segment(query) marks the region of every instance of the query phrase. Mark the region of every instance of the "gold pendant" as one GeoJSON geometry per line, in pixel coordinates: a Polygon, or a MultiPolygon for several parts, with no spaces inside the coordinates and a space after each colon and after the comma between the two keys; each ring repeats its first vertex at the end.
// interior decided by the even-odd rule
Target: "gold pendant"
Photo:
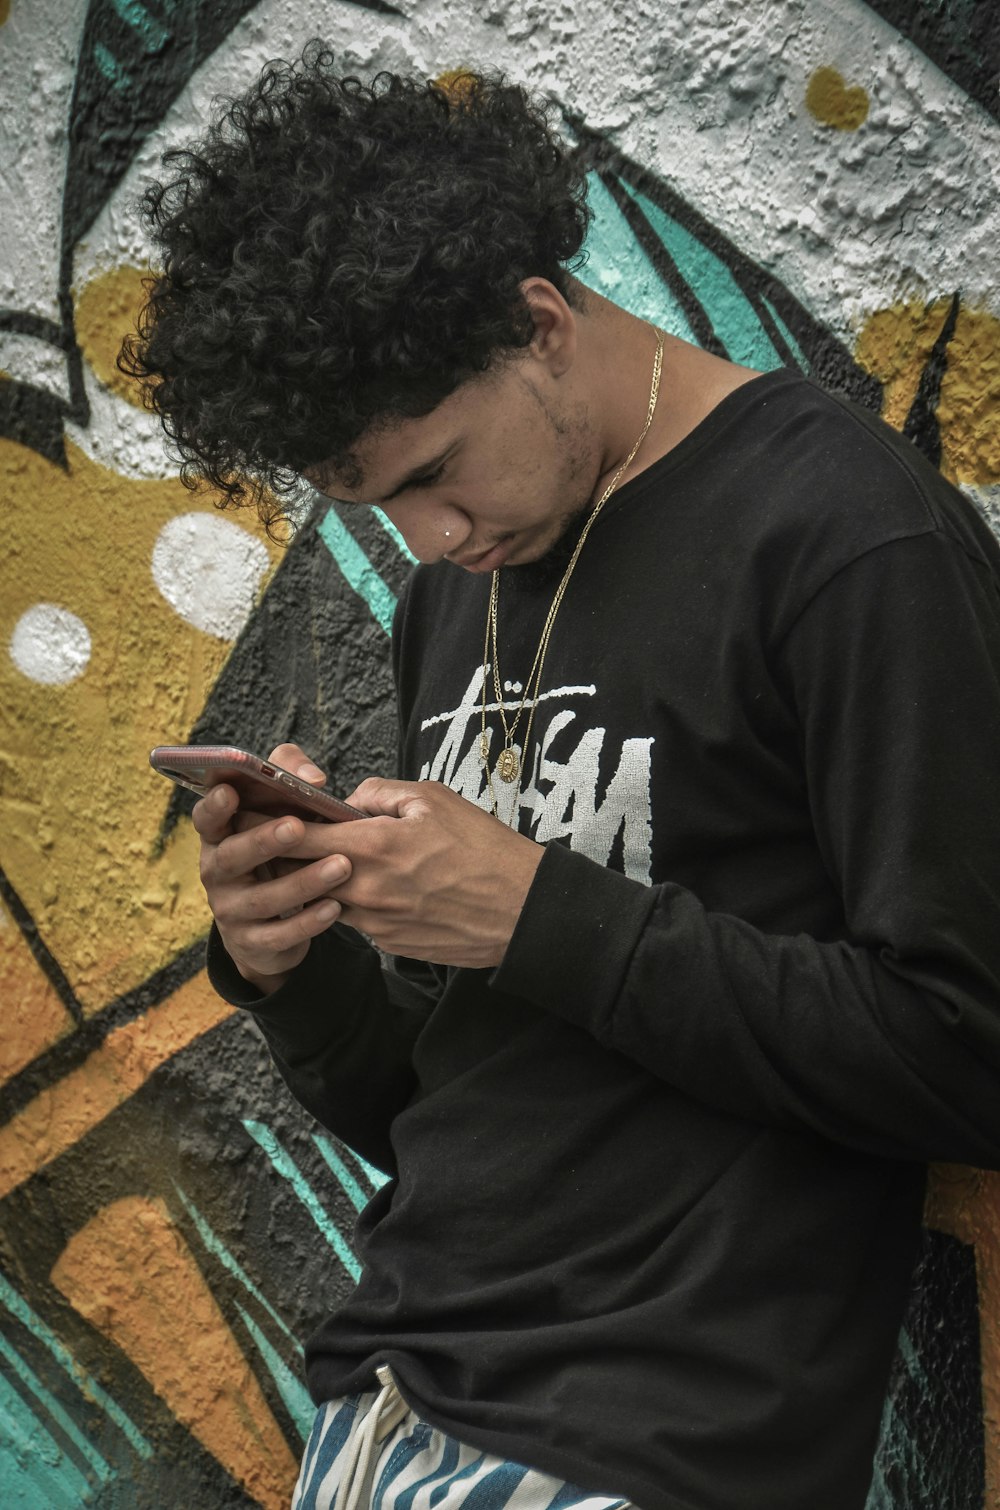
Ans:
{"type": "Polygon", "coordinates": [[[506,747],[499,754],[496,766],[496,773],[504,783],[511,783],[515,781],[519,773],[520,766],[518,754],[512,747],[506,747]]]}
{"type": "Polygon", "coordinates": [[[482,733],[480,737],[479,750],[480,758],[484,766],[488,766],[489,748],[490,743],[489,737],[486,733],[482,733]]]}

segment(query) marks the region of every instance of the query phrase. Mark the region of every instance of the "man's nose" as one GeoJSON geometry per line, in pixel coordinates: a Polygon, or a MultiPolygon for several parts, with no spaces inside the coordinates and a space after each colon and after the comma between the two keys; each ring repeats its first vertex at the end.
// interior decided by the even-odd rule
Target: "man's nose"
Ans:
{"type": "Polygon", "coordinates": [[[466,516],[452,507],[429,505],[427,501],[419,500],[396,502],[382,510],[401,534],[407,546],[419,562],[433,563],[461,547],[471,534],[471,526],[466,516]]]}

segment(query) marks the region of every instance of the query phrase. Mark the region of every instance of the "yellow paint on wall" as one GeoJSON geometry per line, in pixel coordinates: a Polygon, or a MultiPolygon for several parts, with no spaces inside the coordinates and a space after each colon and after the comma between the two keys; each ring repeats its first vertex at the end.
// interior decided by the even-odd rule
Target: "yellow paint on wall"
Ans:
{"type": "Polygon", "coordinates": [[[181,1234],[174,1225],[162,1200],[131,1195],[108,1205],[72,1238],[51,1272],[53,1283],[79,1313],[126,1354],[177,1418],[264,1510],[287,1510],[298,1467],[251,1369],[181,1234]]]}
{"type": "MultiPolygon", "coordinates": [[[[151,559],[160,529],[178,514],[215,511],[210,499],[189,493],[178,481],[137,481],[100,466],[70,445],[66,471],[10,441],[0,441],[0,467],[5,477],[5,586],[0,611],[0,861],[88,1015],[139,984],[206,930],[208,915],[197,877],[195,834],[184,819],[160,855],[155,846],[171,790],[147,765],[151,746],[185,740],[228,655],[229,643],[188,624],[162,597],[152,578],[151,559]],[[56,603],[81,619],[91,636],[91,655],[84,673],[66,685],[44,686],[18,671],[7,651],[20,616],[37,603],[56,603]]],[[[247,515],[238,519],[263,540],[273,563],[279,552],[247,515]]]]}
{"type": "Polygon", "coordinates": [[[155,1069],[226,1018],[234,1010],[215,994],[202,971],[141,1017],[112,1031],[85,1061],[31,1101],[0,1130],[0,1200],[80,1140],[141,1087],[155,1069]]]}
{"type": "MultiPolygon", "coordinates": [[[[953,337],[949,342],[937,413],[942,443],[942,471],[954,482],[980,485],[1000,481],[1000,319],[986,311],[960,307],[953,337]]],[[[951,308],[951,297],[930,302],[902,302],[868,316],[857,341],[856,356],[859,365],[884,383],[883,418],[901,430],[917,393],[920,378],[951,308]]]]}
{"type": "Polygon", "coordinates": [[[143,407],[138,384],[118,371],[116,361],[123,336],[134,332],[138,311],[145,298],[142,282],[150,276],[150,272],[131,265],[123,265],[98,273],[77,293],[75,304],[75,322],[77,338],[84,357],[100,380],[115,392],[137,406],[143,407]]]}
{"type": "MultiPolygon", "coordinates": [[[[925,1219],[928,1226],[948,1233],[974,1246],[979,1300],[987,1506],[1000,1506],[1000,1175],[949,1165],[935,1165],[931,1171],[925,1219]]],[[[989,312],[960,307],[952,339],[949,343],[937,411],[942,447],[941,470],[955,483],[980,484],[1000,481],[1000,321],[989,312]]],[[[930,302],[902,301],[867,317],[855,348],[859,364],[884,384],[883,418],[901,430],[916,396],[922,374],[952,305],[951,296],[930,302]]]]}
{"type": "Polygon", "coordinates": [[[951,1234],[974,1248],[979,1303],[980,1343],[983,1398],[986,1494],[984,1504],[989,1507],[1000,1506],[1000,1173],[941,1164],[931,1167],[924,1218],[928,1227],[951,1234]]]}
{"type": "Polygon", "coordinates": [[[0,0],[0,27],[9,19],[11,7],[11,0],[0,0]]]}
{"type": "Polygon", "coordinates": [[[815,70],[809,80],[804,101],[810,113],[819,123],[844,131],[857,131],[869,114],[870,102],[867,92],[860,86],[848,86],[842,75],[832,67],[824,66],[815,70]]]}
{"type": "Polygon", "coordinates": [[[0,1085],[21,1070],[37,1056],[73,1030],[73,1019],[32,954],[21,930],[7,908],[0,901],[0,1009],[3,1015],[3,1024],[0,1033],[0,1085]]]}

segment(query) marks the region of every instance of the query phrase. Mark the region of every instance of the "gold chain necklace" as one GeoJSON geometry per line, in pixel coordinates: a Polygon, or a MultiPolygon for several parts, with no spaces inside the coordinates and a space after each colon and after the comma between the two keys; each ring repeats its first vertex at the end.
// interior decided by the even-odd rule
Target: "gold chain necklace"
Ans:
{"type": "Polygon", "coordinates": [[[538,645],[519,705],[511,724],[507,722],[498,657],[498,632],[497,627],[500,571],[493,571],[487,614],[483,661],[480,749],[493,816],[499,816],[497,799],[492,780],[493,773],[506,785],[514,787],[511,811],[506,821],[512,822],[517,811],[523,767],[522,756],[528,749],[547,649],[553,626],[565,592],[589,533],[604,506],[615,490],[622,476],[634,459],[652,424],[658,399],[664,344],[663,331],[656,329],[657,342],[647,414],[639,436],[586,520],[564,574],[557,587],[543,626],[538,645]],[[493,689],[505,741],[491,773],[489,759],[490,741],[486,726],[487,704],[487,682],[491,653],[493,689]],[[530,701],[531,705],[521,753],[514,748],[514,739],[524,711],[530,701]]]}

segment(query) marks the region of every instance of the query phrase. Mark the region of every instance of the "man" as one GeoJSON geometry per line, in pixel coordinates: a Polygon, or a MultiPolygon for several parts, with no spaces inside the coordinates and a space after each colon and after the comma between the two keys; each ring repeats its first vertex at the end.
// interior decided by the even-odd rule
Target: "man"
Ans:
{"type": "MultiPolygon", "coordinates": [[[[317,47],[298,66],[273,66],[147,200],[165,262],[129,356],[193,473],[262,508],[298,475],[349,505],[382,507],[421,562],[398,608],[393,639],[404,780],[373,776],[349,798],[373,817],[338,828],[241,816],[227,787],[197,805],[205,885],[216,921],[209,961],[219,991],[254,1013],[289,1087],[321,1122],[394,1177],[360,1217],[361,1285],[308,1343],[307,1376],[320,1410],[295,1503],[435,1504],[640,1506],[644,1510],[861,1510],[920,1224],[925,1160],[1000,1161],[1000,783],[1000,629],[997,543],[972,509],[905,441],[795,373],[740,370],[660,333],[581,287],[569,273],[587,225],[580,173],[519,89],[473,78],[453,93],[383,75],[372,87],[341,78],[317,47]]],[[[319,781],[304,751],[283,744],[272,758],[319,781]]]]}

